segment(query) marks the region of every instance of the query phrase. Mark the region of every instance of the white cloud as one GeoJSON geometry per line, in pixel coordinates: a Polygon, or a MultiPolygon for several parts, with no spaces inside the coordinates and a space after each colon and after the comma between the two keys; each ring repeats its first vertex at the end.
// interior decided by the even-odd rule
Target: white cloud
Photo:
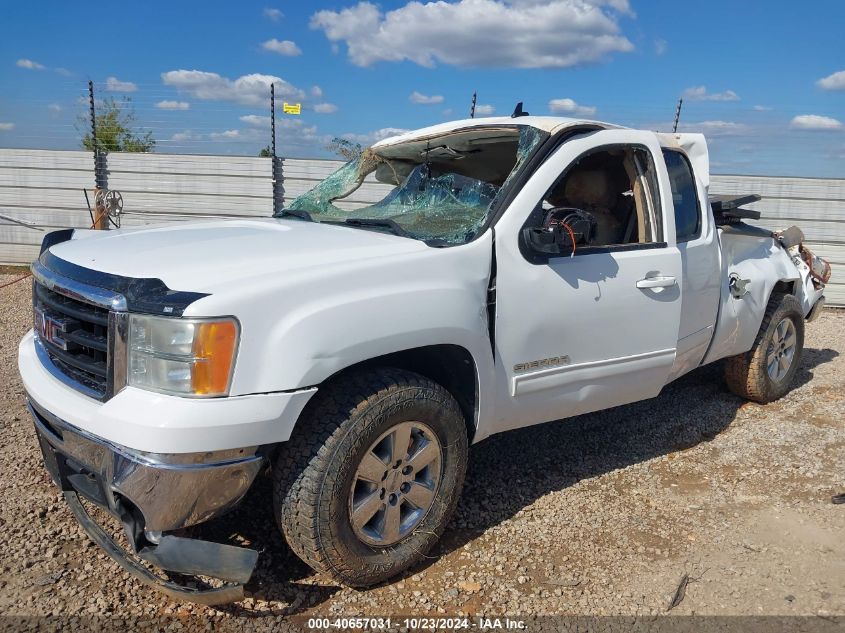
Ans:
{"type": "Polygon", "coordinates": [[[314,112],[322,114],[332,114],[337,112],[339,107],[334,104],[328,103],[319,103],[314,105],[314,112]]]}
{"type": "Polygon", "coordinates": [[[156,103],[155,107],[159,109],[170,110],[188,110],[190,107],[190,103],[182,101],[168,100],[164,100],[156,103]]]}
{"type": "Polygon", "coordinates": [[[216,73],[194,70],[173,70],[161,74],[163,83],[197,99],[232,102],[247,105],[269,105],[270,84],[275,85],[275,92],[277,99],[296,101],[305,98],[304,92],[279,77],[269,75],[257,74],[244,75],[233,81],[216,73]]]}
{"type": "Polygon", "coordinates": [[[409,102],[416,104],[423,104],[427,105],[432,104],[438,104],[443,103],[444,97],[440,95],[436,95],[428,96],[421,93],[417,91],[413,91],[409,97],[409,102]]]}
{"type": "Polygon", "coordinates": [[[310,88],[310,94],[313,98],[317,99],[321,99],[323,95],[323,91],[319,85],[315,85],[310,88]]]}
{"type": "Polygon", "coordinates": [[[688,87],[682,94],[683,98],[692,101],[737,101],[741,99],[734,91],[728,90],[718,93],[708,93],[705,86],[688,87]]]}
{"type": "Polygon", "coordinates": [[[595,114],[596,108],[592,106],[586,106],[580,105],[570,98],[563,98],[550,100],[548,104],[549,109],[552,113],[559,114],[572,114],[582,116],[591,116],[595,114]]]}
{"type": "MultiPolygon", "coordinates": [[[[311,148],[317,144],[323,145],[331,140],[318,135],[317,126],[306,126],[301,119],[277,119],[276,124],[278,144],[290,147],[306,147],[311,148]]],[[[263,145],[269,142],[269,118],[256,115],[247,115],[239,118],[251,127],[239,129],[231,129],[209,134],[209,138],[214,141],[222,142],[226,141],[231,142],[258,143],[263,145]],[[266,126],[262,130],[262,125],[266,126]]]]}
{"type": "Polygon", "coordinates": [[[658,38],[654,40],[654,51],[657,56],[662,56],[667,51],[668,47],[668,42],[664,39],[658,38]]]}
{"type": "Polygon", "coordinates": [[[445,117],[448,117],[452,115],[453,113],[453,109],[451,108],[447,108],[442,111],[442,115],[445,117]]]}
{"type": "Polygon", "coordinates": [[[411,130],[400,128],[383,128],[366,134],[356,134],[348,133],[343,135],[342,137],[365,146],[371,145],[381,140],[394,136],[400,135],[408,132],[411,130]]]}
{"type": "Polygon", "coordinates": [[[262,13],[264,17],[272,21],[276,22],[283,18],[284,16],[283,12],[276,8],[265,7],[262,13]]]}
{"type": "MultiPolygon", "coordinates": [[[[688,122],[681,121],[678,127],[678,132],[692,132],[703,133],[711,139],[717,137],[721,137],[736,136],[734,137],[747,136],[753,132],[753,128],[747,124],[738,122],[718,120],[706,120],[702,121],[688,122]]],[[[663,131],[668,131],[672,129],[672,123],[663,120],[663,122],[646,124],[638,127],[645,129],[649,129],[663,131]]]]}
{"type": "Polygon", "coordinates": [[[277,53],[284,56],[298,56],[302,54],[301,49],[297,46],[295,42],[288,40],[281,41],[274,38],[263,42],[262,47],[265,50],[277,53]]]}
{"type": "Polygon", "coordinates": [[[62,111],[62,107],[58,104],[55,103],[48,105],[48,108],[52,113],[57,114],[62,111]]]}
{"type": "Polygon", "coordinates": [[[17,60],[16,65],[18,67],[33,70],[44,70],[45,66],[35,61],[28,59],[23,58],[17,60]]]}
{"type": "Polygon", "coordinates": [[[210,135],[211,138],[216,140],[223,139],[240,139],[244,136],[240,130],[232,129],[221,132],[212,132],[210,135]]]}
{"type": "Polygon", "coordinates": [[[137,85],[132,82],[118,80],[116,77],[112,76],[106,79],[105,90],[112,92],[133,92],[137,91],[137,85]]]}
{"type": "MultiPolygon", "coordinates": [[[[90,104],[89,97],[85,95],[79,95],[75,100],[78,105],[84,106],[87,108],[90,104]]],[[[101,98],[97,97],[95,100],[95,108],[102,108],[105,104],[105,100],[101,98]]]]}
{"type": "Polygon", "coordinates": [[[407,60],[429,68],[438,63],[467,67],[564,68],[599,61],[612,53],[633,51],[634,46],[620,31],[618,13],[631,13],[626,0],[460,0],[456,2],[410,2],[399,8],[384,13],[374,4],[364,1],[340,11],[322,10],[311,16],[311,29],[322,30],[331,43],[346,42],[350,61],[357,66],[368,66],[381,61],[397,62],[407,60]]]}
{"type": "Polygon", "coordinates": [[[718,120],[708,120],[704,121],[688,123],[683,123],[678,127],[683,131],[688,131],[701,132],[709,136],[732,136],[741,135],[749,132],[748,126],[742,123],[718,120]]]}
{"type": "Polygon", "coordinates": [[[61,67],[57,67],[53,69],[56,73],[66,77],[71,77],[73,76],[73,72],[65,68],[61,67]]]}
{"type": "Polygon", "coordinates": [[[755,105],[754,107],[753,105],[753,110],[759,112],[765,112],[770,111],[774,108],[768,106],[760,105],[755,105]]]}
{"type": "Polygon", "coordinates": [[[489,116],[495,114],[495,107],[491,105],[485,104],[477,104],[475,108],[475,116],[489,116]]]}
{"type": "Polygon", "coordinates": [[[790,127],[795,129],[814,130],[838,130],[843,128],[842,122],[834,118],[818,115],[809,114],[796,116],[791,120],[790,127]]]}
{"type": "Polygon", "coordinates": [[[9,131],[13,129],[14,129],[15,125],[14,123],[8,122],[0,122],[0,131],[9,131]]]}
{"type": "Polygon", "coordinates": [[[240,121],[249,125],[259,127],[267,127],[269,128],[271,120],[269,116],[251,115],[246,115],[239,117],[240,121]]]}
{"type": "Polygon", "coordinates": [[[823,89],[828,90],[845,90],[845,70],[834,73],[817,81],[817,85],[823,89]]]}
{"type": "Polygon", "coordinates": [[[184,130],[186,131],[174,133],[171,137],[170,140],[177,143],[195,140],[197,140],[202,137],[196,134],[190,130],[184,130]]]}

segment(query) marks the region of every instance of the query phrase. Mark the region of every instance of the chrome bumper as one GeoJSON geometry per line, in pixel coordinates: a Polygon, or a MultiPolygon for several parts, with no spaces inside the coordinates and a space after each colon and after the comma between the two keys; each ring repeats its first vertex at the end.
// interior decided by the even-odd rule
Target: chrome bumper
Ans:
{"type": "Polygon", "coordinates": [[[28,402],[47,467],[56,483],[64,489],[69,485],[85,497],[117,516],[119,502],[128,502],[142,514],[144,531],[165,532],[200,523],[225,512],[237,504],[249,488],[263,463],[263,457],[255,454],[255,448],[184,454],[156,454],[139,452],[107,442],[70,425],[44,409],[29,397],[28,402]]]}
{"type": "Polygon", "coordinates": [[[248,581],[257,561],[258,551],[228,545],[190,539],[162,533],[205,521],[228,510],[238,503],[251,485],[263,462],[255,448],[203,453],[161,455],[134,451],[93,436],[59,419],[28,398],[28,403],[47,470],[62,491],[70,509],[88,535],[125,569],[144,582],[175,598],[208,604],[219,604],[243,599],[243,584],[248,581]],[[217,588],[182,587],[172,581],[161,579],[136,561],[93,521],[79,500],[80,496],[108,511],[122,522],[133,553],[138,557],[166,570],[188,575],[215,577],[230,583],[217,588]]]}

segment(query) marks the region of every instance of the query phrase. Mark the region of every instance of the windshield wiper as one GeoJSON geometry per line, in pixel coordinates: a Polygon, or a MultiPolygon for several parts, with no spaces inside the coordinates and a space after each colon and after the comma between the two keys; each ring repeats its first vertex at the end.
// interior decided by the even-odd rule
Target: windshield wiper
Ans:
{"type": "Polygon", "coordinates": [[[312,222],[314,221],[311,215],[307,211],[292,209],[283,209],[278,213],[273,216],[277,218],[286,217],[294,217],[306,221],[312,222]]]}
{"type": "Polygon", "coordinates": [[[335,224],[342,224],[366,228],[371,227],[377,229],[386,229],[391,233],[395,235],[414,239],[412,235],[392,219],[351,218],[341,221],[336,221],[329,222],[335,224]]]}

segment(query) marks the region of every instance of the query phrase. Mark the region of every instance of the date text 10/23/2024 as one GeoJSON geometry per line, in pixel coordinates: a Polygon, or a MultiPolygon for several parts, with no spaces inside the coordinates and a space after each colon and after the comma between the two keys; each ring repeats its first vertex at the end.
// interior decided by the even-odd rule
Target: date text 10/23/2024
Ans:
{"type": "Polygon", "coordinates": [[[324,629],[388,630],[397,626],[411,630],[451,631],[468,630],[490,631],[495,630],[510,630],[517,631],[526,629],[526,625],[523,620],[506,617],[476,617],[472,618],[460,617],[403,617],[394,618],[366,617],[340,618],[309,618],[306,623],[308,629],[324,629]]]}

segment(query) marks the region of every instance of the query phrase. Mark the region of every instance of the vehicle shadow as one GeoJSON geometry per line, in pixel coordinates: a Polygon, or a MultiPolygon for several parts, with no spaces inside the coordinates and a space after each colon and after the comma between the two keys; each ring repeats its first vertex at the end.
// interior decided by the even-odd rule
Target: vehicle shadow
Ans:
{"type": "MultiPolygon", "coordinates": [[[[472,541],[488,529],[508,519],[544,495],[621,468],[710,441],[729,426],[745,401],[731,394],[724,385],[722,362],[697,369],[670,385],[654,399],[578,417],[512,431],[492,437],[471,448],[467,479],[456,514],[440,541],[421,564],[409,571],[405,577],[425,569],[438,559],[472,541]]],[[[204,538],[250,546],[261,551],[257,568],[247,588],[248,596],[287,606],[245,609],[241,604],[223,607],[240,616],[264,617],[295,614],[326,601],[340,589],[327,578],[317,576],[289,550],[277,528],[272,509],[272,487],[268,477],[258,480],[242,504],[231,514],[198,527],[204,538]]],[[[805,385],[812,379],[814,369],[840,355],[833,349],[805,349],[793,388],[805,385]]]]}
{"type": "MultiPolygon", "coordinates": [[[[733,422],[739,409],[748,403],[728,391],[723,379],[723,363],[718,362],[695,370],[668,386],[655,398],[569,419],[514,431],[492,437],[473,448],[463,495],[452,524],[433,554],[441,556],[464,545],[491,527],[511,517],[523,508],[547,493],[564,489],[580,481],[677,451],[681,451],[713,439],[733,422]]],[[[805,349],[793,386],[794,390],[810,382],[815,368],[836,358],[840,353],[831,349],[805,349]]]]}

